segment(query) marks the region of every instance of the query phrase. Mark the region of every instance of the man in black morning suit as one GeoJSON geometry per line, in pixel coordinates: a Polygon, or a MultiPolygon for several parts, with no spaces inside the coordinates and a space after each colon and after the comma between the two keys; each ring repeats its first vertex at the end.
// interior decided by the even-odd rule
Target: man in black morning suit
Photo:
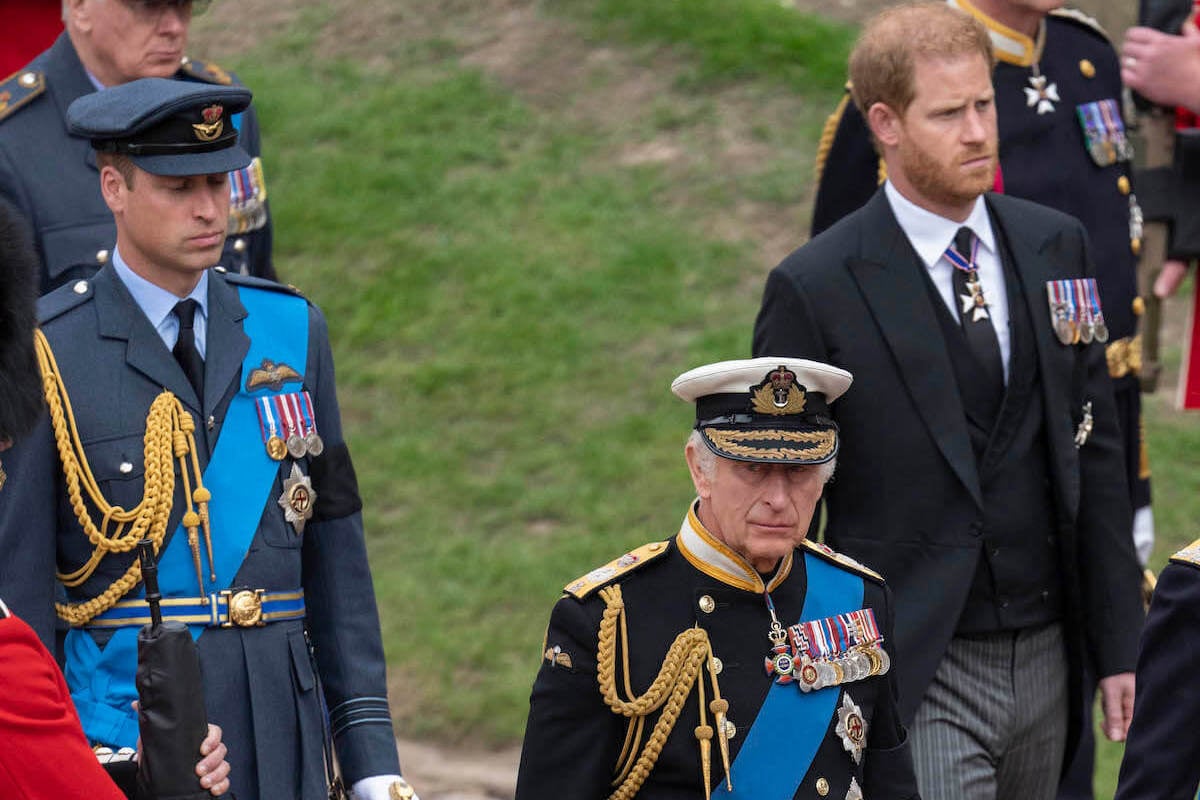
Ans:
{"type": "Polygon", "coordinates": [[[867,204],[789,256],[769,275],[754,335],[754,351],[820,359],[852,371],[858,380],[833,414],[845,431],[839,474],[827,491],[827,542],[883,573],[895,593],[901,716],[911,732],[919,786],[924,798],[1052,798],[1068,741],[1081,655],[1086,647],[1101,679],[1106,734],[1120,739],[1128,726],[1140,609],[1139,570],[1128,533],[1131,513],[1105,353],[1093,334],[1099,325],[1085,232],[1071,217],[1013,198],[988,194],[996,159],[996,120],[988,33],[973,19],[940,3],[887,10],[869,24],[850,59],[855,98],[883,152],[890,180],[867,204]]]}

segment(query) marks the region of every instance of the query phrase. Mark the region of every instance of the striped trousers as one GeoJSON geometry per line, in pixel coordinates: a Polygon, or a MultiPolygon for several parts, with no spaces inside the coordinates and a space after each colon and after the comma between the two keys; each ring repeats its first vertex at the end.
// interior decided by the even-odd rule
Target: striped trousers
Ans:
{"type": "Polygon", "coordinates": [[[1068,710],[1067,665],[1061,625],[1056,623],[1043,627],[952,639],[918,710],[910,732],[915,770],[922,800],[1054,800],[1065,751],[1068,710]]]}

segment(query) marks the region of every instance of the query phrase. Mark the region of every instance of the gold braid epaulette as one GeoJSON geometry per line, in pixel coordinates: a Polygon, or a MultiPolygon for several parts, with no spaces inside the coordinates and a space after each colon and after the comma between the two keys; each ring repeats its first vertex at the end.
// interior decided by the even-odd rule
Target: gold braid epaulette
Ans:
{"type": "Polygon", "coordinates": [[[683,705],[693,688],[697,688],[700,710],[700,725],[693,731],[699,743],[706,799],[711,796],[711,741],[715,731],[707,722],[707,709],[712,711],[728,789],[732,792],[726,718],[729,703],[721,697],[710,643],[706,631],[698,627],[685,630],[678,635],[668,650],[658,674],[644,695],[634,697],[630,681],[628,633],[620,584],[602,588],[599,593],[606,605],[598,635],[597,676],[600,690],[606,704],[615,712],[631,719],[624,746],[616,768],[615,789],[608,800],[628,800],[636,795],[656,763],[666,741],[677,721],[683,705]],[[617,627],[620,623],[624,691],[629,700],[622,700],[617,693],[615,672],[617,627]],[[663,708],[642,751],[638,754],[646,716],[663,708]],[[704,666],[708,668],[713,698],[706,708],[704,686],[700,673],[704,666]]]}
{"type": "MultiPolygon", "coordinates": [[[[197,527],[203,525],[206,541],[211,542],[207,504],[211,494],[202,485],[195,444],[193,420],[173,394],[165,390],[150,404],[144,437],[144,498],[131,510],[107,503],[88,463],[76,425],[69,398],[50,345],[40,329],[35,332],[35,347],[58,454],[62,465],[68,499],[82,529],[93,546],[91,558],[77,570],[56,576],[68,587],[78,586],[90,579],[105,554],[130,552],[143,537],[151,540],[155,554],[160,551],[173,504],[175,481],[173,460],[179,459],[189,507],[183,518],[201,588],[204,584],[200,565],[197,527]],[[102,517],[98,528],[84,501],[84,493],[102,517]],[[192,492],[188,470],[189,453],[196,489],[192,492]]],[[[98,596],[77,604],[55,604],[58,616],[74,626],[83,625],[113,606],[141,580],[140,563],[135,559],[127,571],[98,596]]]]}

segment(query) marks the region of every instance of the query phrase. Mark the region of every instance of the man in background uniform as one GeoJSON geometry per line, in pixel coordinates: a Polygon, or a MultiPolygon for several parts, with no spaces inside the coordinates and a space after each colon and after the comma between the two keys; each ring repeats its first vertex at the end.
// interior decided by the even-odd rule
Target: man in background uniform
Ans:
{"type": "Polygon", "coordinates": [[[342,434],[327,327],[321,312],[284,286],[210,267],[221,255],[228,215],[230,174],[251,163],[230,121],[250,104],[249,90],[151,77],[83,96],[67,110],[71,132],[95,148],[101,194],[117,224],[113,258],[91,279],[80,279],[41,298],[39,356],[49,413],[6,456],[9,476],[0,503],[0,592],[46,643],[52,642],[55,572],[67,593],[57,615],[72,625],[66,641],[66,677],[88,739],[110,746],[133,746],[138,724],[132,709],[138,630],[149,616],[132,547],[144,536],[155,544],[164,618],[187,623],[197,640],[209,719],[226,731],[233,791],[240,800],[326,800],[326,722],[343,775],[359,800],[412,796],[400,776],[386,692],[385,665],[353,467],[342,434]]]}
{"type": "Polygon", "coordinates": [[[898,720],[892,662],[890,595],[878,574],[805,538],[818,499],[833,470],[840,436],[827,407],[850,386],[850,373],[800,358],[764,358],[708,364],[680,375],[671,386],[677,397],[695,403],[696,423],[684,453],[697,493],[675,538],[647,544],[568,584],[551,614],[540,671],[534,683],[516,791],[516,800],[630,798],[669,800],[679,798],[906,800],[917,797],[906,733],[898,720]]]}
{"type": "MultiPolygon", "coordinates": [[[[111,259],[115,234],[112,219],[98,191],[97,164],[86,139],[68,133],[65,112],[75,98],[143,77],[170,77],[215,85],[234,85],[236,79],[216,65],[184,57],[191,15],[207,8],[208,0],[62,0],[66,30],[49,49],[0,84],[0,194],[8,198],[28,220],[42,264],[40,281],[42,294],[78,278],[88,278],[111,259]]],[[[260,154],[259,125],[252,107],[231,121],[240,131],[240,143],[253,157],[251,163],[230,174],[229,236],[219,262],[231,271],[275,280],[271,258],[272,232],[260,154]]]]}
{"type": "MultiPolygon", "coordinates": [[[[1131,532],[1140,563],[1144,568],[1153,549],[1154,531],[1150,503],[1150,474],[1141,415],[1140,382],[1143,350],[1138,321],[1146,306],[1138,294],[1137,265],[1142,246],[1142,215],[1131,183],[1133,141],[1126,130],[1119,63],[1110,40],[1094,20],[1074,10],[1062,9],[1062,0],[948,0],[948,4],[971,14],[988,28],[997,62],[993,75],[999,134],[999,165],[995,190],[1040,203],[1080,218],[1089,234],[1106,331],[1104,341],[1124,448],[1124,464],[1135,513],[1131,532]]],[[[868,130],[848,94],[826,124],[818,164],[818,185],[811,230],[813,237],[867,202],[887,175],[868,130]]],[[[1077,766],[1073,766],[1062,798],[1091,798],[1093,747],[1089,702],[1084,705],[1088,720],[1084,727],[1077,766]]]]}

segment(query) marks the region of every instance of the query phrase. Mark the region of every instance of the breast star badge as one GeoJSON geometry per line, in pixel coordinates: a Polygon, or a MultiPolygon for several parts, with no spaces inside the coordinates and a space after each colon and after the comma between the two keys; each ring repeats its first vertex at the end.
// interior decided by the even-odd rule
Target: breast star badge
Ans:
{"type": "Polygon", "coordinates": [[[837,709],[838,721],[835,731],[840,738],[844,747],[850,754],[856,764],[860,764],[865,745],[867,734],[867,724],[863,717],[861,709],[854,702],[848,693],[843,693],[841,706],[837,709]]]}
{"type": "Polygon", "coordinates": [[[317,496],[309,476],[302,473],[297,464],[293,463],[290,475],[283,483],[283,490],[278,500],[279,505],[283,508],[286,521],[292,525],[297,535],[303,534],[306,522],[312,517],[317,496]]]}

